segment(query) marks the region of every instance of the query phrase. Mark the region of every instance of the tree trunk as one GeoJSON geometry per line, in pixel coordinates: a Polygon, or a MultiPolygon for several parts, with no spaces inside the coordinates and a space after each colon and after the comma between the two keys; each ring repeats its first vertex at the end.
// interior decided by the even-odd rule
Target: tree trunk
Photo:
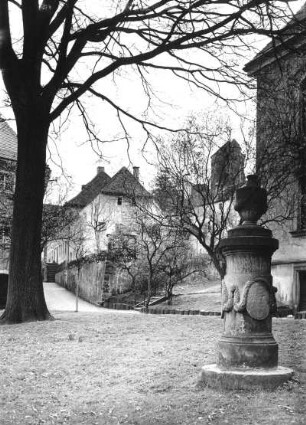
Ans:
{"type": "Polygon", "coordinates": [[[226,265],[225,260],[221,253],[215,250],[210,250],[206,248],[207,252],[209,255],[222,281],[224,277],[226,272],[226,265]]]}
{"type": "Polygon", "coordinates": [[[147,295],[145,303],[145,308],[148,309],[151,297],[151,278],[150,276],[147,280],[147,295]]]}
{"type": "Polygon", "coordinates": [[[13,221],[10,256],[9,279],[7,302],[5,311],[0,319],[1,323],[18,323],[27,321],[46,320],[52,318],[45,303],[41,270],[41,251],[40,247],[41,239],[42,210],[45,185],[46,149],[49,125],[47,119],[48,114],[44,113],[40,105],[31,107],[27,104],[23,108],[20,101],[18,111],[14,108],[17,123],[18,145],[18,153],[16,179],[16,186],[14,200],[13,221]]]}
{"type": "Polygon", "coordinates": [[[76,284],[75,293],[76,299],[75,297],[76,305],[75,311],[78,312],[79,296],[79,290],[80,278],[80,274],[81,266],[79,263],[77,270],[77,280],[76,284]]]}
{"type": "Polygon", "coordinates": [[[167,305],[172,305],[172,301],[173,289],[172,280],[170,276],[168,284],[166,287],[167,296],[168,300],[167,301],[167,305]]]}

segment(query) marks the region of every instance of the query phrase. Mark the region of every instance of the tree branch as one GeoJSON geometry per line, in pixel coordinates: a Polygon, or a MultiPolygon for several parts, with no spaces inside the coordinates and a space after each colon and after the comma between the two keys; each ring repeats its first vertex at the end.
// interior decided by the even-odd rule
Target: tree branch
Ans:
{"type": "Polygon", "coordinates": [[[2,0],[2,5],[0,9],[0,70],[7,70],[16,65],[17,63],[17,58],[13,49],[12,46],[9,17],[8,6],[8,0],[2,0]]]}

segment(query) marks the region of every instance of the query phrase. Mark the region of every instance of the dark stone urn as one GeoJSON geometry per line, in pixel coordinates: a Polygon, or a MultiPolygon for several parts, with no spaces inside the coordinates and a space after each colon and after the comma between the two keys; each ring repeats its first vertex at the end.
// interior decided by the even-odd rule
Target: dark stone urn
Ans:
{"type": "Polygon", "coordinates": [[[218,344],[218,359],[217,364],[202,367],[201,381],[208,385],[234,389],[259,387],[266,388],[273,388],[292,377],[292,370],[278,367],[278,346],[272,334],[272,316],[276,308],[275,294],[276,290],[272,285],[271,266],[271,258],[274,252],[278,247],[278,241],[272,237],[271,231],[256,224],[258,219],[267,211],[267,198],[266,191],[259,186],[257,176],[249,175],[245,186],[236,191],[235,210],[239,213],[241,220],[239,226],[228,231],[228,237],[221,241],[220,248],[226,262],[226,272],[222,285],[222,298],[221,305],[224,324],[224,332],[218,344]]]}

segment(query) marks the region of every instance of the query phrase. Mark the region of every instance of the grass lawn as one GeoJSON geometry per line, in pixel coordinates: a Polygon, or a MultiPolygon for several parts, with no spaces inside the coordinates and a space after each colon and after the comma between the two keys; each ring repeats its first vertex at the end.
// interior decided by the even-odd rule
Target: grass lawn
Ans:
{"type": "Polygon", "coordinates": [[[102,424],[166,425],[179,424],[218,424],[245,425],[260,424],[306,424],[306,320],[274,319],[274,335],[280,346],[280,365],[294,368],[297,372],[293,381],[272,392],[256,391],[245,392],[233,391],[219,391],[197,386],[197,379],[202,365],[216,362],[216,343],[222,331],[222,321],[219,317],[201,316],[159,315],[109,312],[104,314],[68,313],[57,314],[55,321],[0,327],[0,354],[1,358],[0,381],[0,425],[55,424],[102,424]]]}

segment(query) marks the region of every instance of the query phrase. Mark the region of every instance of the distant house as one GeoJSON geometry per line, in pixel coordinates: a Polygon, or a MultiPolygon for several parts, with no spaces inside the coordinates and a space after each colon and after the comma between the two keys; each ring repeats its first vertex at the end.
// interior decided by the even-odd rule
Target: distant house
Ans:
{"type": "Polygon", "coordinates": [[[120,293],[125,286],[129,287],[129,282],[119,278],[120,271],[117,273],[112,263],[108,258],[108,252],[114,240],[119,233],[130,237],[137,234],[137,223],[136,216],[140,205],[151,205],[153,201],[152,197],[139,180],[139,168],[134,166],[132,174],[126,167],[121,168],[112,178],[105,172],[104,167],[98,167],[96,176],[92,180],[82,187],[81,191],[76,196],[66,203],[65,207],[74,209],[77,213],[77,218],[69,233],[67,238],[63,237],[49,243],[45,255],[45,259],[47,263],[47,272],[56,266],[54,277],[55,281],[73,292],[76,290],[76,282],[78,281],[80,296],[92,302],[101,302],[105,293],[109,293],[113,290],[120,293]],[[100,256],[98,261],[83,263],[81,269],[81,275],[79,280],[76,264],[84,258],[93,258],[94,254],[100,256]]]}
{"type": "MultiPolygon", "coordinates": [[[[79,212],[79,224],[82,228],[83,234],[83,252],[90,254],[108,250],[108,246],[112,235],[121,230],[131,231],[135,220],[136,204],[147,202],[153,199],[150,194],[139,181],[139,168],[134,166],[132,174],[126,167],[122,167],[112,178],[105,172],[104,167],[98,167],[96,176],[88,183],[82,186],[80,193],[66,203],[66,207],[76,208],[79,212]]],[[[49,264],[54,262],[59,264],[65,261],[71,261],[76,259],[76,250],[73,243],[68,240],[58,240],[49,244],[46,259],[49,264]]]]}
{"type": "Polygon", "coordinates": [[[245,66],[245,71],[257,81],[257,167],[262,181],[270,190],[275,192],[274,200],[270,206],[280,220],[280,224],[275,223],[270,226],[274,236],[279,240],[280,244],[272,259],[273,284],[279,289],[276,294],[278,302],[289,306],[296,311],[306,310],[306,56],[305,51],[306,5],[304,5],[294,18],[284,29],[276,42],[268,44],[256,57],[245,66]],[[282,217],[289,218],[285,221],[281,221],[282,217]]]}

